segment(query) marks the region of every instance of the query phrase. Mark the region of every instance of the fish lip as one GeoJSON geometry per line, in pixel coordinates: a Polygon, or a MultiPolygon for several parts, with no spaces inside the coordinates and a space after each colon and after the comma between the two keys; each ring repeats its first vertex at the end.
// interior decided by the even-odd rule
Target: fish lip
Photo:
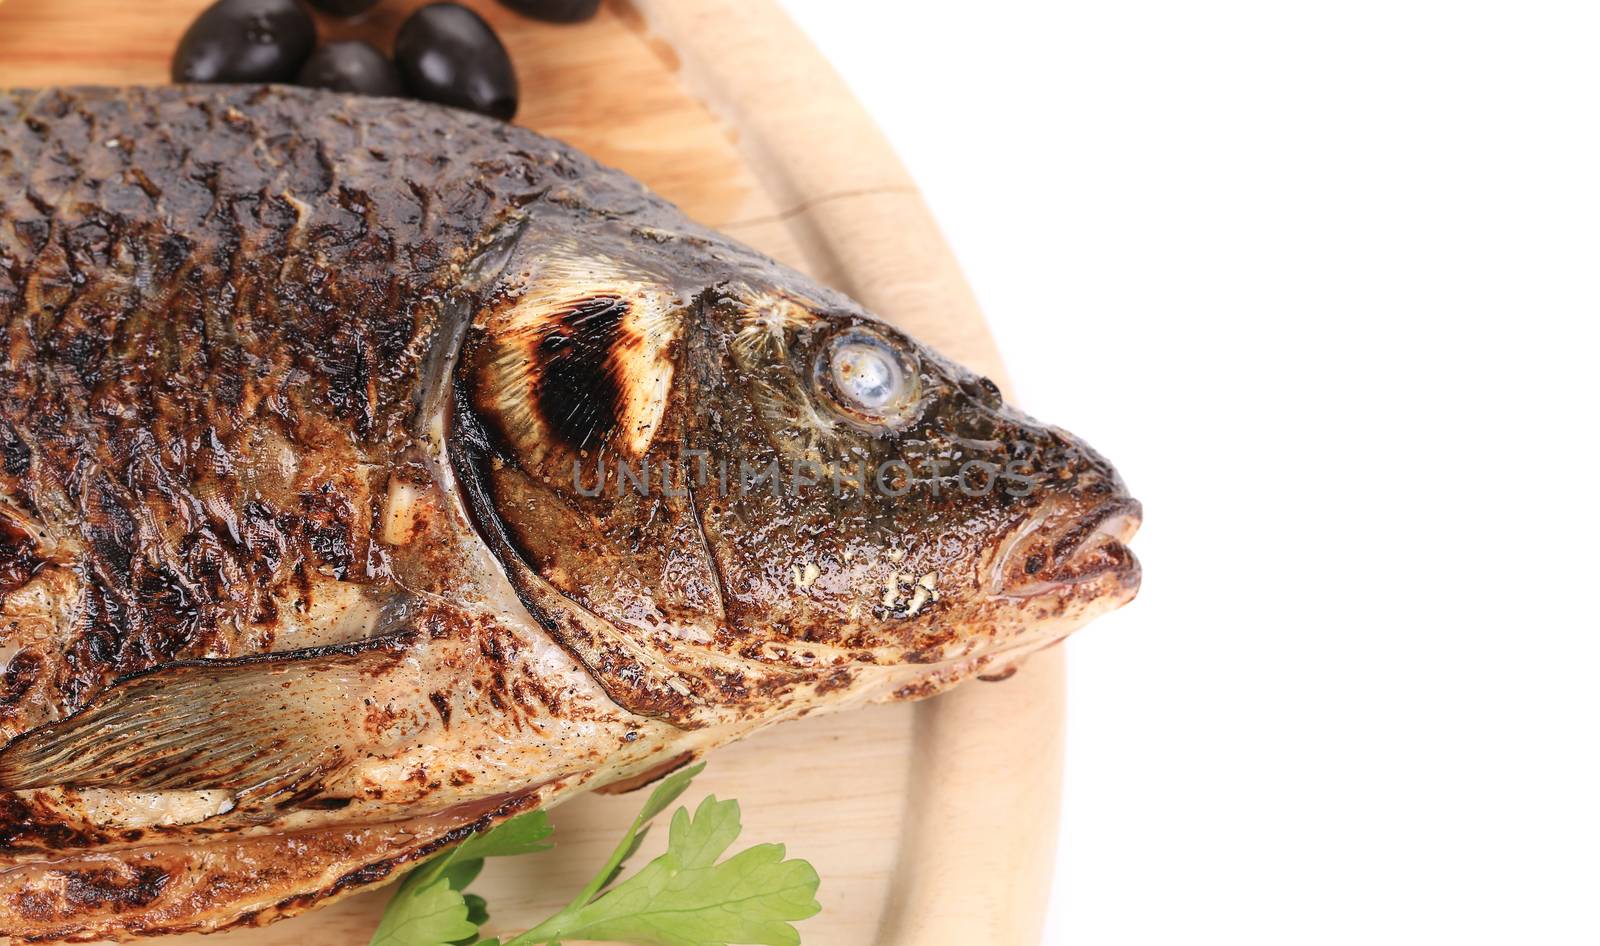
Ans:
{"type": "Polygon", "coordinates": [[[999,598],[1024,599],[1067,592],[1096,583],[1104,583],[1106,591],[1115,591],[1124,602],[1136,595],[1141,577],[1141,566],[1128,545],[1142,523],[1142,505],[1132,497],[1120,496],[1107,500],[1084,514],[1074,515],[1066,499],[1043,506],[1005,539],[991,567],[990,593],[999,598]],[[1042,574],[1038,579],[1017,582],[1015,564],[1026,555],[1022,571],[1025,575],[1042,574]]]}

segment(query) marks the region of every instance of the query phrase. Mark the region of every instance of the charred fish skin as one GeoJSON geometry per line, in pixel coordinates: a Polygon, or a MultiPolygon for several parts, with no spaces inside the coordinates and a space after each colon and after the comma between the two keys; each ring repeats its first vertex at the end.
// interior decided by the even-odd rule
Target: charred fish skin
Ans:
{"type": "Polygon", "coordinates": [[[772,722],[872,701],[924,697],[979,673],[993,673],[1134,595],[1140,573],[1126,546],[1140,513],[1111,465],[1073,437],[1012,410],[987,382],[929,352],[838,294],[696,224],[628,178],[537,134],[436,107],[270,87],[0,91],[0,876],[0,932],[35,942],[122,938],[268,922],[393,877],[404,866],[493,821],[597,786],[629,787],[772,722]]]}

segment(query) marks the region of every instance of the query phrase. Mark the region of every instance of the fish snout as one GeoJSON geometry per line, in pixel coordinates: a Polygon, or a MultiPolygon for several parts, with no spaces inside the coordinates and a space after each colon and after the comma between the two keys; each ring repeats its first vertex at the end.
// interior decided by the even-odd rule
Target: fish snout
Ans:
{"type": "Polygon", "coordinates": [[[1137,593],[1141,577],[1141,565],[1127,545],[1142,523],[1142,508],[1138,501],[1123,495],[1107,500],[1085,512],[1066,501],[1047,504],[1010,534],[995,557],[990,592],[999,597],[1026,599],[1048,594],[1093,596],[1116,595],[1123,604],[1137,593]]]}

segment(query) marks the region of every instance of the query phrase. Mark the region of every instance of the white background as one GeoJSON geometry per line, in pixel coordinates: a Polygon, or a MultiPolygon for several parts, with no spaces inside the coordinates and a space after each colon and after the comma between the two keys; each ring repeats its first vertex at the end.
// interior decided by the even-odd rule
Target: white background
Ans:
{"type": "Polygon", "coordinates": [[[1147,568],[1141,599],[1069,641],[1069,735],[1061,847],[1047,943],[1114,944],[1600,944],[1600,641],[1596,439],[1600,244],[1600,8],[1582,2],[1133,0],[1018,4],[789,0],[789,8],[875,115],[926,193],[998,333],[1021,405],[1084,436],[1116,461],[1147,510],[1137,549],[1147,568]]]}

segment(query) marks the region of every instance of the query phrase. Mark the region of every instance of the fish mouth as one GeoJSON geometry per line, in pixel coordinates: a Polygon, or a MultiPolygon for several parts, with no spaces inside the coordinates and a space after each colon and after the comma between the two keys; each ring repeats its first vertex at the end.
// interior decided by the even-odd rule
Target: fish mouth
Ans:
{"type": "Polygon", "coordinates": [[[1138,501],[1123,496],[1107,501],[1085,513],[1077,512],[1067,500],[1043,507],[1007,537],[994,560],[990,592],[998,597],[1026,599],[1044,595],[1117,593],[1124,603],[1137,593],[1141,576],[1141,565],[1127,545],[1142,523],[1142,508],[1138,501]]]}

